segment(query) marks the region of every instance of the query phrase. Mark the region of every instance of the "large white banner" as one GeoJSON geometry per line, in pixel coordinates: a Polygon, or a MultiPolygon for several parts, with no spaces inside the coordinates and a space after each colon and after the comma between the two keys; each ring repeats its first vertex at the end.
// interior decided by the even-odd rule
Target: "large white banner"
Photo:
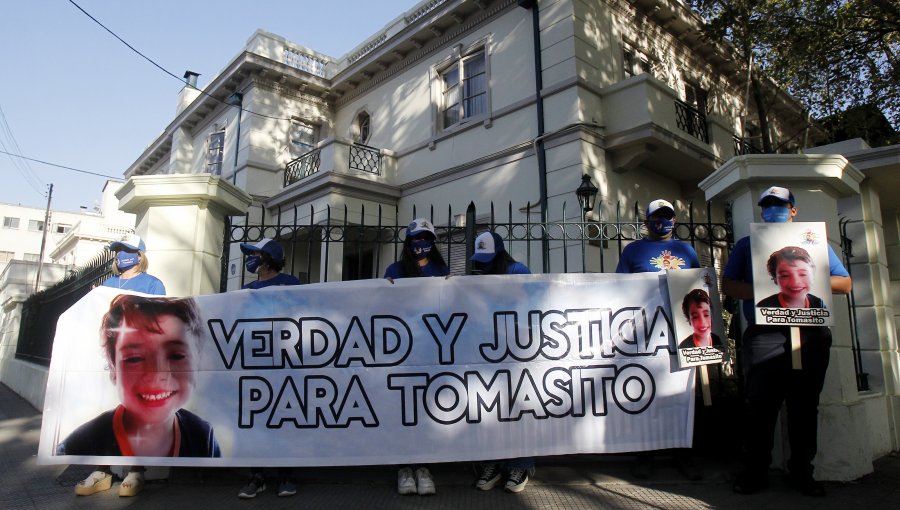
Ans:
{"type": "Polygon", "coordinates": [[[62,316],[58,325],[47,389],[39,455],[41,463],[129,463],[149,465],[268,466],[352,465],[460,461],[578,453],[622,452],[691,446],[694,403],[693,368],[679,369],[665,275],[561,274],[557,275],[474,276],[345,282],[233,292],[172,302],[140,295],[119,296],[118,289],[97,288],[62,316]]]}

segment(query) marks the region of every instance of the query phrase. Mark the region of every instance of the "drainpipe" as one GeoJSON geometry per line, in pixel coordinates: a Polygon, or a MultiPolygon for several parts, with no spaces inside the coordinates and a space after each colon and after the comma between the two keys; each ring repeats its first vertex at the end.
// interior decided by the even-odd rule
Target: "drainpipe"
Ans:
{"type": "MultiPolygon", "coordinates": [[[[542,68],[539,17],[539,9],[536,0],[518,0],[518,5],[523,8],[531,10],[532,14],[533,47],[534,59],[537,124],[538,130],[535,142],[535,149],[538,163],[541,216],[541,222],[545,226],[548,220],[547,213],[548,205],[546,155],[543,141],[544,129],[544,108],[542,94],[542,68]]],[[[549,246],[549,240],[546,233],[546,228],[541,228],[541,244],[543,267],[543,273],[550,273],[549,246]]]]}

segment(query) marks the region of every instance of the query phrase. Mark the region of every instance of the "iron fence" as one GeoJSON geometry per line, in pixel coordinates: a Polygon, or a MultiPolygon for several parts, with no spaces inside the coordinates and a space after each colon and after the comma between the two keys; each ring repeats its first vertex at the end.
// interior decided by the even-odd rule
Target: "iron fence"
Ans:
{"type": "Polygon", "coordinates": [[[285,187],[319,171],[321,149],[313,149],[288,163],[285,169],[284,178],[284,187],[285,187]]]}
{"type": "Polygon", "coordinates": [[[111,276],[112,252],[103,252],[88,263],[72,272],[61,281],[53,286],[32,295],[23,304],[16,353],[16,358],[47,366],[49,366],[58,318],[64,312],[94,288],[111,276]]]}
{"type": "Polygon", "coordinates": [[[382,157],[379,149],[361,144],[352,144],[349,149],[349,168],[374,174],[381,175],[381,169],[382,157]]]}

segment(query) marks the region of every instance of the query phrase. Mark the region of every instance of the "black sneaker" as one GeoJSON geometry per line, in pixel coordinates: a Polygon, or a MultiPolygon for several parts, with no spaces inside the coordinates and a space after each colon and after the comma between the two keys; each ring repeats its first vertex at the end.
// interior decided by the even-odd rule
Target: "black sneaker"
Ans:
{"type": "Polygon", "coordinates": [[[748,471],[744,471],[738,475],[733,484],[732,488],[735,493],[746,495],[753,494],[761,490],[769,487],[769,482],[766,474],[761,474],[748,471]]]}
{"type": "Polygon", "coordinates": [[[814,497],[825,497],[825,490],[821,483],[820,483],[810,476],[796,476],[789,474],[786,477],[786,482],[788,486],[807,496],[814,497]]]}
{"type": "Polygon", "coordinates": [[[295,483],[290,480],[286,478],[280,482],[278,489],[278,497],[286,497],[295,495],[297,491],[297,487],[295,483]]]}
{"type": "Polygon", "coordinates": [[[476,488],[483,491],[491,490],[500,480],[502,476],[502,471],[499,464],[495,463],[485,464],[482,470],[481,474],[476,483],[476,488]]]}
{"type": "Polygon", "coordinates": [[[508,492],[518,493],[524,490],[529,480],[529,469],[513,468],[509,470],[509,474],[504,489],[508,492]]]}
{"type": "Polygon", "coordinates": [[[257,494],[266,490],[266,482],[264,477],[255,473],[250,478],[246,485],[239,491],[238,497],[242,499],[250,499],[255,498],[257,494]]]}

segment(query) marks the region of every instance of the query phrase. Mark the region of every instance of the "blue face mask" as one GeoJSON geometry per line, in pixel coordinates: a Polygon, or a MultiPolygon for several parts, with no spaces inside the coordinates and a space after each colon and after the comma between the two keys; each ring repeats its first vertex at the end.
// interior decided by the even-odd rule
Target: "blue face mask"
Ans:
{"type": "Polygon", "coordinates": [[[122,272],[127,270],[133,267],[138,264],[139,260],[139,254],[135,252],[130,252],[120,251],[116,253],[117,266],[119,271],[122,272]]]}
{"type": "Polygon", "coordinates": [[[781,206],[770,206],[768,207],[764,207],[761,212],[761,216],[764,222],[769,223],[787,223],[790,219],[790,208],[781,206]]]}
{"type": "Polygon", "coordinates": [[[648,222],[648,228],[656,235],[662,237],[669,235],[674,230],[675,224],[674,218],[670,219],[660,218],[662,219],[654,219],[648,222]]]}
{"type": "Polygon", "coordinates": [[[261,262],[261,257],[258,255],[251,255],[246,258],[245,263],[245,267],[248,272],[255,274],[260,266],[261,262]]]}
{"type": "Polygon", "coordinates": [[[413,255],[416,260],[420,260],[426,257],[431,250],[433,245],[431,241],[423,239],[414,239],[410,244],[410,249],[413,255]]]}

